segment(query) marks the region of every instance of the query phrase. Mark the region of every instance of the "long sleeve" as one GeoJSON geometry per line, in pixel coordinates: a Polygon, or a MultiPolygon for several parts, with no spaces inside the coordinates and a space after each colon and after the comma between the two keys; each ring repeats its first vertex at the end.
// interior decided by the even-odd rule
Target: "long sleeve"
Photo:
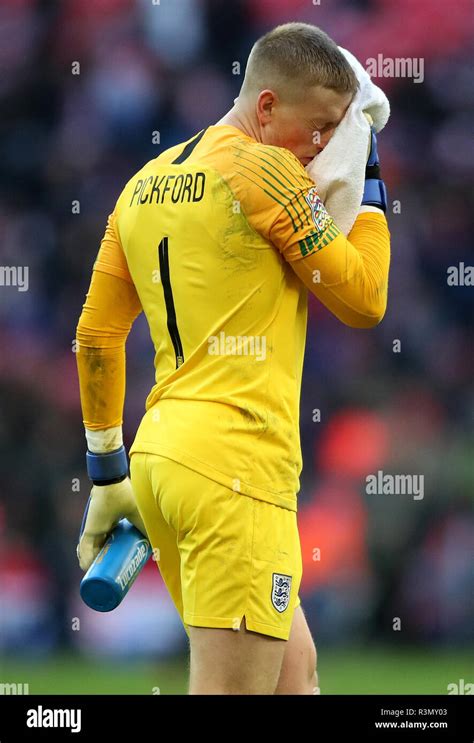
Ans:
{"type": "Polygon", "coordinates": [[[358,216],[352,230],[347,238],[341,233],[325,247],[299,260],[293,260],[290,264],[292,268],[311,292],[340,320],[351,327],[362,328],[372,327],[380,322],[384,316],[387,304],[389,266],[390,262],[390,235],[385,215],[366,211],[358,216]]]}
{"type": "Polygon", "coordinates": [[[281,148],[265,146],[255,144],[250,150],[237,149],[233,166],[234,189],[251,226],[274,245],[309,290],[337,317],[346,324],[360,328],[371,327],[380,322],[386,309],[390,258],[390,235],[384,214],[366,211],[359,214],[348,238],[340,231],[318,195],[317,188],[299,161],[289,152],[281,148]]]}
{"type": "Polygon", "coordinates": [[[77,359],[81,402],[84,424],[89,430],[99,430],[120,425],[122,421],[125,392],[125,343],[132,325],[142,309],[134,284],[113,274],[96,269],[93,272],[90,286],[77,327],[76,338],[78,346],[77,359]]]}

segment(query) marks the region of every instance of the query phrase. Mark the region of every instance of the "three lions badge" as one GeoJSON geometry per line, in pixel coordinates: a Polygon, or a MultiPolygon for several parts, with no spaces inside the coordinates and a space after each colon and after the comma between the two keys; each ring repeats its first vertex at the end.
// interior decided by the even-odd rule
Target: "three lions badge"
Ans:
{"type": "Polygon", "coordinates": [[[272,604],[277,611],[281,613],[288,607],[291,588],[292,576],[276,573],[272,573],[272,591],[271,596],[272,604]]]}

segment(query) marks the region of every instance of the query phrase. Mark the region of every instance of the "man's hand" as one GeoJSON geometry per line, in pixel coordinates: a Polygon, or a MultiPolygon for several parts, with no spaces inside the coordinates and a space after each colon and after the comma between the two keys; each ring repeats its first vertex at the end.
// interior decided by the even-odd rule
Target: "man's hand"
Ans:
{"type": "Polygon", "coordinates": [[[147,537],[146,530],[135,501],[130,480],[128,477],[120,482],[103,486],[93,485],[85,514],[85,522],[81,531],[80,541],[77,547],[77,555],[81,569],[86,572],[100,551],[110,533],[122,518],[126,518],[147,537]]]}

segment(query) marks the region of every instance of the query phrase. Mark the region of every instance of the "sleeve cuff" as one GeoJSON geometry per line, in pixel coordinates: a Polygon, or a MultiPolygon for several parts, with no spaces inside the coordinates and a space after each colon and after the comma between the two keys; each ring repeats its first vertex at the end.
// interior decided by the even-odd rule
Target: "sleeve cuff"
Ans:
{"type": "Polygon", "coordinates": [[[85,435],[87,442],[87,449],[92,453],[98,454],[107,453],[119,449],[123,444],[122,425],[101,430],[91,430],[85,427],[85,435]]]}
{"type": "Polygon", "coordinates": [[[384,215],[384,214],[383,210],[374,206],[368,205],[362,205],[359,209],[358,215],[359,214],[369,212],[379,213],[380,214],[384,215]]]}

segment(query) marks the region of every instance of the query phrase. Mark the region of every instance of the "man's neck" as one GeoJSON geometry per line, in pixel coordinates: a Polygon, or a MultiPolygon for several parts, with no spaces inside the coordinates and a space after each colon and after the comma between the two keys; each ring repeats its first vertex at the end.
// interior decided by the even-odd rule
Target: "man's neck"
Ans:
{"type": "Polygon", "coordinates": [[[253,121],[253,117],[249,116],[246,112],[239,110],[235,104],[234,107],[227,113],[215,124],[216,126],[223,125],[229,125],[241,130],[243,133],[259,142],[261,141],[260,136],[260,132],[257,124],[253,121]]]}

